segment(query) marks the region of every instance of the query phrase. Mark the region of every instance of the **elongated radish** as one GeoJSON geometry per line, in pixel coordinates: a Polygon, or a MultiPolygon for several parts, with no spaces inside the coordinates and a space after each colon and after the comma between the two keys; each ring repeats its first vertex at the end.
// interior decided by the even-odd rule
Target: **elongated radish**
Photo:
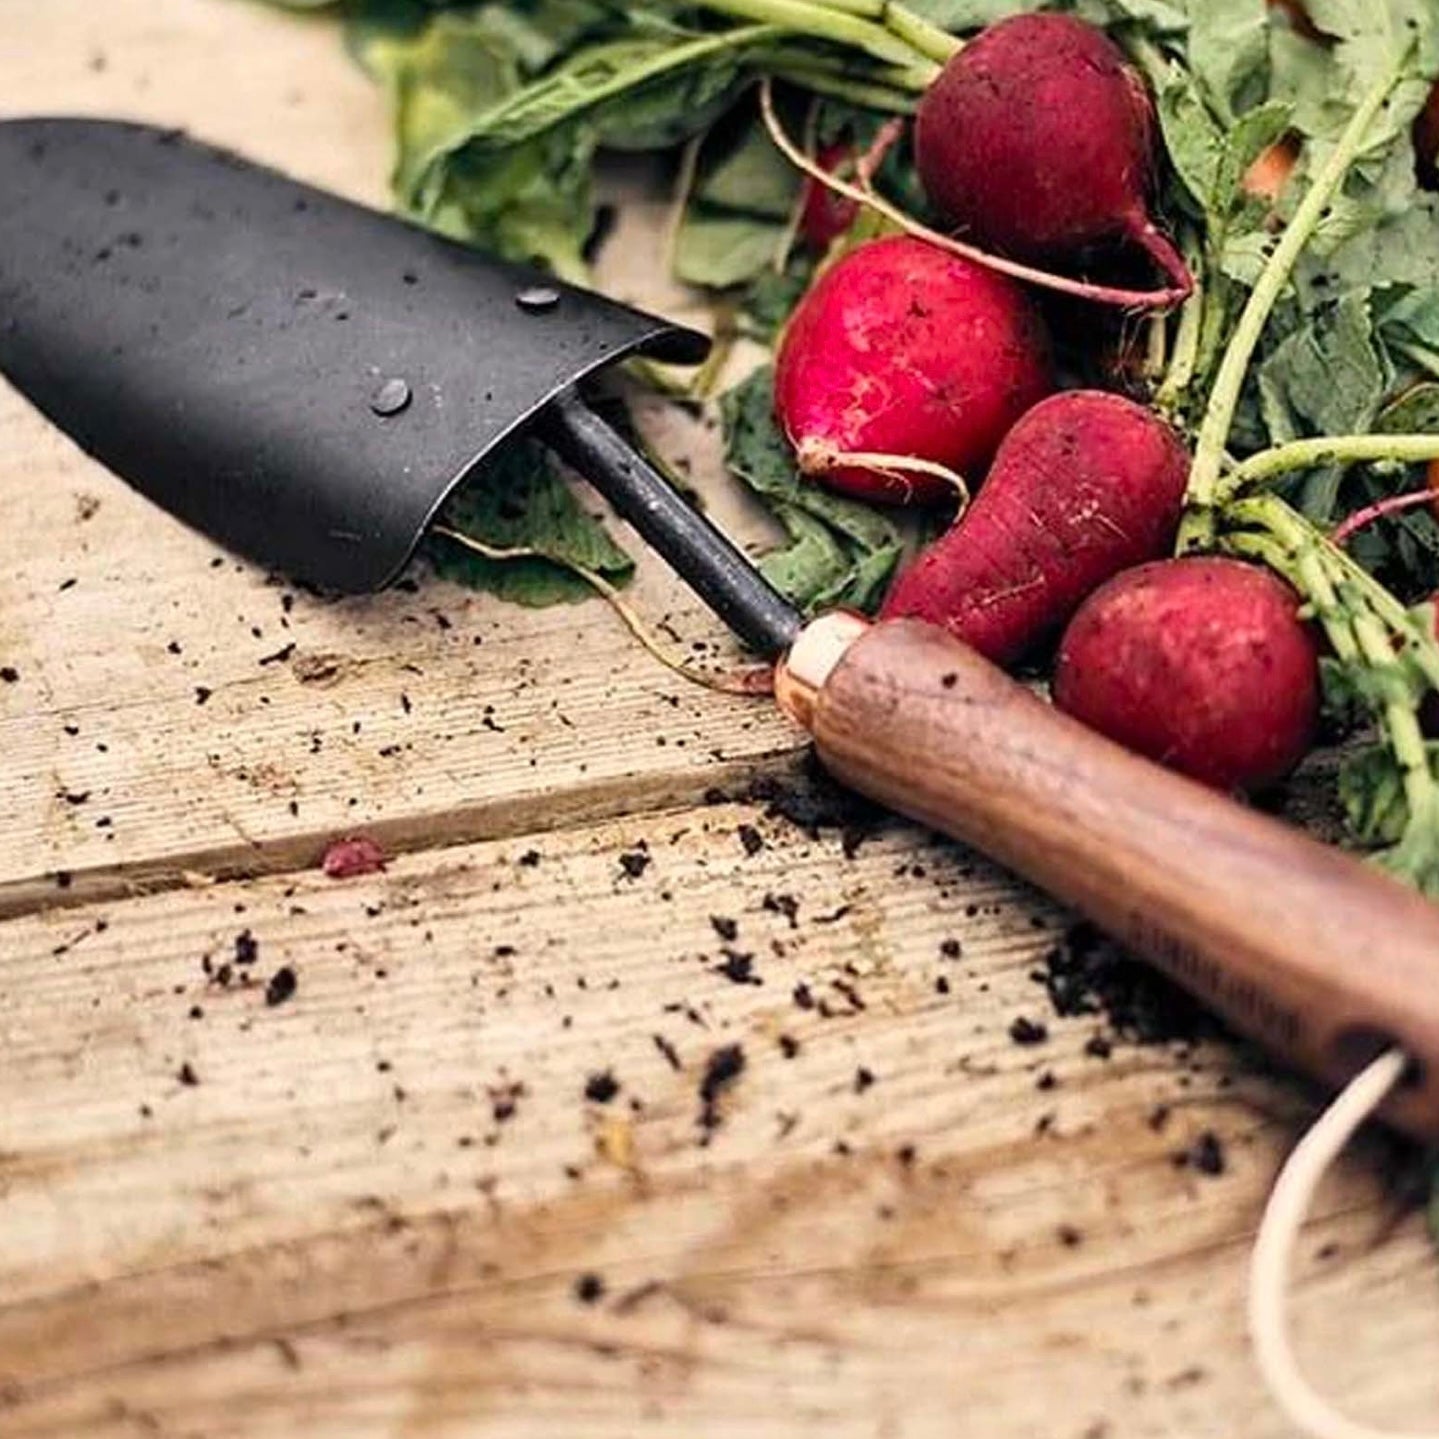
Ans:
{"type": "Polygon", "coordinates": [[[1282,579],[1263,567],[1224,557],[1204,556],[1156,562],[1125,572],[1098,589],[1078,611],[1061,641],[1052,689],[1057,706],[1120,744],[1220,789],[1259,790],[1288,774],[1312,745],[1320,709],[1318,646],[1313,630],[1298,617],[1299,597],[1282,579]]]}
{"type": "Polygon", "coordinates": [[[1149,216],[1147,206],[1154,173],[1155,119],[1153,105],[1142,80],[1102,31],[1072,16],[1035,13],[993,23],[950,60],[919,103],[916,125],[916,162],[928,198],[953,226],[985,246],[1031,262],[1071,259],[1098,245],[1125,239],[1147,251],[1182,299],[1194,283],[1182,257],[1149,216]]]}
{"type": "Polygon", "coordinates": [[[1071,391],[1051,397],[1028,412],[1004,440],[982,490],[966,514],[900,575],[882,607],[885,616],[914,616],[936,623],[998,663],[1010,662],[1061,627],[1090,592],[1118,571],[1169,552],[1178,524],[1190,457],[1176,434],[1153,412],[1120,396],[1094,391],[1071,391]]]}
{"type": "Polygon", "coordinates": [[[797,307],[786,326],[776,361],[775,410],[803,471],[834,488],[874,501],[930,502],[952,496],[963,477],[978,476],[1015,420],[1052,390],[1049,340],[1041,318],[1022,288],[1007,278],[908,236],[892,236],[859,246],[826,270],[797,307]]]}

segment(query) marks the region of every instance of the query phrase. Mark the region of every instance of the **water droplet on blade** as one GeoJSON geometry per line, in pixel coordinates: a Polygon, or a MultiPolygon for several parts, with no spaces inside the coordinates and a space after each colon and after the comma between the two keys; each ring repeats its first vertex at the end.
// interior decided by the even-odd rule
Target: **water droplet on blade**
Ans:
{"type": "Polygon", "coordinates": [[[371,410],[378,416],[387,417],[399,414],[409,406],[412,398],[412,392],[407,382],[398,376],[384,381],[374,392],[369,402],[371,410]]]}
{"type": "Polygon", "coordinates": [[[552,286],[541,284],[524,287],[515,294],[515,302],[520,309],[528,313],[543,313],[553,309],[559,303],[561,296],[559,290],[552,286]]]}

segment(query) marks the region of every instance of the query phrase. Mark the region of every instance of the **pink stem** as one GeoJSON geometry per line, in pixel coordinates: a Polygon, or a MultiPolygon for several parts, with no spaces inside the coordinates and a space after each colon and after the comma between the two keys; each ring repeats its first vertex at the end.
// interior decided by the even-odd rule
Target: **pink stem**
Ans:
{"type": "Polygon", "coordinates": [[[1181,303],[1192,295],[1196,284],[1184,258],[1172,241],[1146,216],[1142,216],[1131,228],[1129,232],[1132,239],[1155,263],[1173,287],[1170,293],[1173,298],[1171,303],[1181,303]]]}
{"type": "Polygon", "coordinates": [[[1355,533],[1384,516],[1417,507],[1422,504],[1439,504],[1439,494],[1428,488],[1422,490],[1385,498],[1358,510],[1348,517],[1331,532],[1330,539],[1337,546],[1343,546],[1355,533]]]}
{"type": "Polygon", "coordinates": [[[892,147],[902,136],[904,122],[898,117],[893,117],[881,126],[869,148],[860,155],[855,164],[855,173],[861,185],[867,189],[872,185],[874,177],[892,147]]]}

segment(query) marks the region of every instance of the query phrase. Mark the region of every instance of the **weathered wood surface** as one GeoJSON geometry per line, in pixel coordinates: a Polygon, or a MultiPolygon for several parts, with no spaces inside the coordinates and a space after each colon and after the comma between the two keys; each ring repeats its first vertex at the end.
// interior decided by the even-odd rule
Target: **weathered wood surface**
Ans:
{"type": "MultiPolygon", "coordinates": [[[[757,821],[765,846],[749,856],[737,827],[757,823],[752,807],[716,806],[508,842],[401,859],[385,877],[337,883],[309,873],[29,917],[6,924],[0,1334],[0,1431],[8,1435],[504,1435],[749,1434],[1280,1435],[1248,1365],[1238,1303],[1245,1250],[1260,1201],[1306,1104],[1298,1093],[1241,1073],[1223,1048],[1118,1047],[1108,1060],[1084,1053],[1098,1020],[1054,1021],[1030,973],[1063,918],[962,854],[894,822],[847,861],[835,833],[811,842],[785,821],[757,821]],[[746,1069],[716,1100],[717,1128],[705,1132],[699,1088],[710,1055],[740,1044],[746,1069]],[[711,916],[733,919],[759,985],[728,980],[711,916]],[[1224,1138],[1227,1172],[1211,1178],[1172,1162],[1207,1128],[1224,1138]],[[1008,1029],[1016,1017],[1046,1018],[1048,1041],[1016,1047],[1008,1029]],[[218,982],[243,930],[259,943],[258,959],[218,982]],[[293,998],[268,1006],[265,986],[287,964],[299,979],[293,998]],[[621,1088],[606,1104],[585,1099],[591,1076],[608,1072],[621,1088]],[[623,863],[644,839],[650,862],[632,878],[623,863]],[[587,1306],[575,1288],[590,1273],[605,1293],[587,1306]]],[[[1306,1242],[1300,1332],[1332,1383],[1370,1413],[1417,1417],[1434,1402],[1439,1306],[1426,1242],[1413,1221],[1368,1254],[1384,1223],[1368,1149],[1326,1196],[1306,1242]]]]}
{"type": "MultiPolygon", "coordinates": [[[[136,499],[0,390],[0,662],[19,673],[0,695],[0,1212],[0,1436],[382,1439],[663,1435],[1278,1437],[1286,1431],[1257,1387],[1242,1328],[1246,1248],[1274,1168],[1312,1110],[1312,1097],[1217,1043],[1088,1049],[1102,1018],[1057,1019],[1032,975],[1068,920],[973,856],[889,821],[849,856],[834,828],[815,838],[752,803],[698,805],[700,793],[791,761],[796,736],[765,708],[695,690],[652,665],[603,606],[529,613],[433,585],[372,601],[319,604],[228,560],[136,499]],[[335,883],[310,867],[329,837],[359,827],[406,851],[383,875],[335,883]],[[705,1065],[732,1044],[747,1063],[700,1124],[705,1065]],[[1222,1141],[1226,1172],[1213,1177],[1173,1161],[1210,1130],[1222,1141]],[[719,916],[762,984],[726,978],[719,916]],[[1047,1024],[1043,1043],[1014,1044],[1016,1018],[1047,1024]],[[265,989],[288,966],[297,990],[271,1005],[265,989]],[[606,1103],[584,1091],[606,1071],[621,1087],[606,1103]],[[253,964],[235,963],[242,932],[259,942],[253,964]]],[[[46,0],[2,17],[0,106],[7,113],[77,109],[178,123],[366,199],[383,195],[384,116],[327,31],[235,0],[46,0]]],[[[1303,1243],[1297,1317],[1303,1355],[1357,1411],[1413,1427],[1439,1412],[1439,1293],[1423,1228],[1382,1189],[1388,1150],[1372,1138],[1336,1176],[1303,1243]]],[[[699,638],[718,633],[653,562],[638,601],[699,638]]],[[[654,217],[637,208],[625,219],[640,244],[654,217]]]]}

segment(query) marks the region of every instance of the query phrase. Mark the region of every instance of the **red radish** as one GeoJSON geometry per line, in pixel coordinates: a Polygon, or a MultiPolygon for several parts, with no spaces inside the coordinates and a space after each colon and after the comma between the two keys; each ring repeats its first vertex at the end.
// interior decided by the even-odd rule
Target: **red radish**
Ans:
{"type": "Polygon", "coordinates": [[[1182,295],[1191,292],[1193,282],[1181,255],[1148,216],[1147,203],[1154,172],[1155,114],[1145,84],[1102,30],[1069,15],[1034,13],[993,23],[948,61],[919,104],[915,135],[917,168],[927,196],[949,222],[982,245],[1020,259],[1041,262],[1062,258],[1114,240],[1132,240],[1149,254],[1182,295]]]}
{"type": "Polygon", "coordinates": [[[933,473],[939,469],[964,475],[981,471],[1013,422],[1054,388],[1049,366],[1049,337],[1032,302],[1013,280],[903,234],[858,246],[824,272],[789,317],[774,369],[774,409],[805,473],[849,494],[895,502],[932,502],[954,494],[954,480],[933,473]]]}
{"type": "MultiPolygon", "coordinates": [[[[799,231],[809,249],[822,252],[851,227],[859,211],[859,202],[833,192],[812,177],[807,177],[803,187],[799,224],[799,231]]],[[[844,141],[836,141],[821,148],[816,157],[818,164],[830,174],[839,173],[852,165],[855,158],[853,147],[844,141]]]]}
{"type": "Polygon", "coordinates": [[[891,236],[858,246],[824,272],[797,306],[786,326],[776,361],[775,411],[804,471],[836,489],[871,500],[930,503],[954,494],[954,481],[932,473],[939,469],[977,476],[1015,420],[1052,390],[1049,340],[1038,311],[1017,282],[909,236],[891,236]]]}
{"type": "Polygon", "coordinates": [[[1160,561],[1125,572],[1098,589],[1078,611],[1061,641],[1053,683],[1054,702],[1061,709],[1124,746],[1219,789],[1259,790],[1288,774],[1312,745],[1320,712],[1319,648],[1313,629],[1298,617],[1299,597],[1282,579],[1264,567],[1224,557],[1205,556],[1160,561]]]}
{"type": "Polygon", "coordinates": [[[979,496],[960,520],[900,575],[882,607],[885,617],[914,616],[936,623],[999,664],[1012,661],[1063,625],[1090,592],[1117,572],[1170,551],[1179,521],[1191,458],[1177,435],[1154,412],[1123,397],[1094,390],[1059,393],[1030,410],[1004,440],[979,496]]]}

